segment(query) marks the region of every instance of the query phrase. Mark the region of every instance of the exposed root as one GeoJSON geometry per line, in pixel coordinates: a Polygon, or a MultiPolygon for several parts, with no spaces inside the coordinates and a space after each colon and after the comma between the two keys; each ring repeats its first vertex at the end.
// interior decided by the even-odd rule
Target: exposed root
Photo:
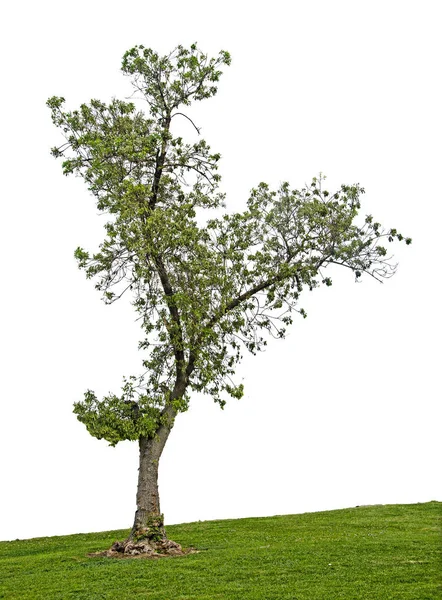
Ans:
{"type": "Polygon", "coordinates": [[[110,549],[106,551],[88,554],[91,557],[104,556],[112,558],[145,558],[156,559],[164,557],[181,556],[197,552],[194,548],[183,549],[180,544],[171,540],[165,538],[157,541],[149,540],[148,539],[136,541],[129,539],[122,542],[117,541],[112,545],[110,549]]]}
{"type": "Polygon", "coordinates": [[[123,541],[117,541],[106,551],[88,554],[92,557],[103,556],[114,558],[150,558],[154,559],[164,557],[175,557],[197,552],[194,548],[183,549],[180,544],[168,539],[164,527],[164,519],[162,514],[143,514],[139,516],[137,511],[137,518],[128,538],[123,541]]]}

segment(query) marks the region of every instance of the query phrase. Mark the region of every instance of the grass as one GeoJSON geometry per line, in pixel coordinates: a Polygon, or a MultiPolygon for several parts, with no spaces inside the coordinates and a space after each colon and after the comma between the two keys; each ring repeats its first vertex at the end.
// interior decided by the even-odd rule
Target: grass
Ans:
{"type": "Polygon", "coordinates": [[[186,547],[193,546],[199,549],[199,553],[180,557],[155,560],[131,559],[88,558],[87,553],[106,549],[114,540],[125,538],[127,531],[117,531],[5,542],[0,542],[0,598],[23,600],[113,599],[178,600],[330,600],[338,599],[415,600],[434,600],[442,597],[440,584],[442,569],[441,544],[442,502],[430,502],[421,504],[374,506],[299,515],[192,523],[167,527],[168,535],[186,547]]]}

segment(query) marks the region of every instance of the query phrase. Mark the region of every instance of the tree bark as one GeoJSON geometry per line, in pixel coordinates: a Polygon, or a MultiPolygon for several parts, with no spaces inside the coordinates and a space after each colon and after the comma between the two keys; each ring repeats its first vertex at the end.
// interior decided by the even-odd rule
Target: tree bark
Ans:
{"type": "Polygon", "coordinates": [[[158,475],[159,461],[165,445],[171,431],[176,414],[176,410],[170,405],[164,409],[163,416],[167,417],[167,422],[161,425],[153,438],[139,437],[139,469],[137,493],[136,499],[137,505],[133,526],[128,538],[122,542],[115,542],[109,551],[104,554],[108,556],[135,555],[149,555],[155,557],[163,555],[181,555],[185,553],[179,544],[167,538],[164,526],[164,519],[161,513],[158,486],[158,475]]]}
{"type": "Polygon", "coordinates": [[[156,436],[152,438],[143,437],[139,438],[139,472],[136,502],[137,506],[133,526],[128,538],[122,542],[115,542],[110,549],[103,554],[108,556],[135,555],[142,555],[155,557],[169,555],[181,555],[185,553],[179,544],[167,538],[164,526],[164,520],[160,508],[158,485],[158,473],[159,461],[166,442],[173,426],[173,420],[177,412],[170,406],[165,409],[165,414],[168,418],[167,424],[162,424],[157,431],[156,436]]]}
{"type": "Polygon", "coordinates": [[[159,461],[170,432],[173,426],[177,411],[172,404],[172,400],[180,398],[185,394],[187,380],[182,376],[178,377],[170,398],[171,402],[167,404],[162,413],[164,420],[152,438],[144,437],[139,437],[139,471],[136,501],[137,505],[133,526],[128,538],[122,542],[115,542],[109,550],[98,554],[113,557],[127,555],[131,556],[138,555],[151,556],[155,558],[159,556],[182,555],[193,550],[184,551],[179,544],[167,538],[164,526],[164,519],[161,513],[158,486],[158,475],[159,461]]]}
{"type": "Polygon", "coordinates": [[[139,466],[138,483],[136,499],[137,508],[135,514],[134,522],[130,536],[133,540],[142,530],[158,529],[155,533],[152,530],[152,535],[166,537],[163,524],[163,519],[160,508],[160,503],[158,485],[158,475],[159,461],[166,441],[171,430],[162,425],[157,436],[153,438],[140,437],[139,442],[139,466]]]}

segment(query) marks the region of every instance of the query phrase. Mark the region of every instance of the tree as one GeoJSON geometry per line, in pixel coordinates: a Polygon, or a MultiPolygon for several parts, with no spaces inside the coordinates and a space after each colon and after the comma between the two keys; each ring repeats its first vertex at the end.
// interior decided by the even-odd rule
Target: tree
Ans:
{"type": "Polygon", "coordinates": [[[324,272],[331,264],[350,268],[357,280],[366,274],[382,281],[396,271],[381,240],[412,242],[393,229],[385,230],[370,215],[356,225],[363,188],[358,185],[343,185],[333,193],[326,192],[322,175],[301,189],[293,189],[285,182],[275,192],[264,182],[252,190],[244,212],[227,213],[217,171],[220,155],[212,152],[203,138],[192,144],[173,134],[172,124],[181,117],[200,132],[185,110],[191,103],[215,96],[223,65],[230,65],[230,54],[222,50],[216,58],[210,58],[193,44],[188,50],[179,46],[165,57],[140,45],[123,54],[122,72],[130,78],[136,94],[148,103],[147,115],[137,108],[137,103],[113,99],[108,105],[95,99],[73,111],[64,110],[64,98],[52,97],[48,101],[54,124],[63,131],[66,143],[52,149],[52,155],[62,159],[63,173],[82,176],[101,211],[108,216],[105,239],[95,254],[78,247],[74,255],[87,277],[92,279],[108,305],[129,293],[142,328],[143,374],[124,378],[121,394],[110,394],[101,400],[89,389],[73,411],[93,436],[106,439],[113,446],[122,440],[138,440],[140,453],[137,505],[132,531],[126,541],[114,544],[112,552],[141,553],[181,553],[180,546],[167,539],[160,508],[157,479],[159,459],[178,413],[187,410],[191,391],[208,394],[223,408],[227,397],[242,398],[243,386],[235,383],[234,376],[244,348],[254,354],[263,349],[271,337],[283,338],[295,312],[307,316],[297,303],[303,289],[333,284],[324,272]],[[212,209],[224,209],[221,216],[213,216],[212,209]]]}

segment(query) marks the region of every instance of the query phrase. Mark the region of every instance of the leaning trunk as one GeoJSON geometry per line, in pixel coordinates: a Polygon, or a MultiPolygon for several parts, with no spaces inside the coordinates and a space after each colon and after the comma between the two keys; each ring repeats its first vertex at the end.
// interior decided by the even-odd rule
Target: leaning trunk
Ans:
{"type": "Polygon", "coordinates": [[[151,533],[158,538],[166,538],[163,523],[163,519],[160,508],[158,485],[158,470],[160,457],[167,437],[163,440],[158,436],[153,438],[149,438],[141,437],[139,441],[139,468],[137,494],[136,500],[137,506],[134,522],[130,536],[131,539],[137,539],[143,532],[148,533],[147,530],[152,530],[151,533]]]}
{"type": "Polygon", "coordinates": [[[137,493],[136,499],[137,503],[133,527],[128,538],[122,542],[115,542],[112,547],[107,553],[108,556],[122,555],[175,555],[184,554],[180,545],[167,538],[164,526],[164,520],[160,508],[158,485],[158,476],[159,460],[171,430],[176,412],[169,408],[169,423],[161,425],[153,438],[139,437],[139,469],[137,493]]]}

